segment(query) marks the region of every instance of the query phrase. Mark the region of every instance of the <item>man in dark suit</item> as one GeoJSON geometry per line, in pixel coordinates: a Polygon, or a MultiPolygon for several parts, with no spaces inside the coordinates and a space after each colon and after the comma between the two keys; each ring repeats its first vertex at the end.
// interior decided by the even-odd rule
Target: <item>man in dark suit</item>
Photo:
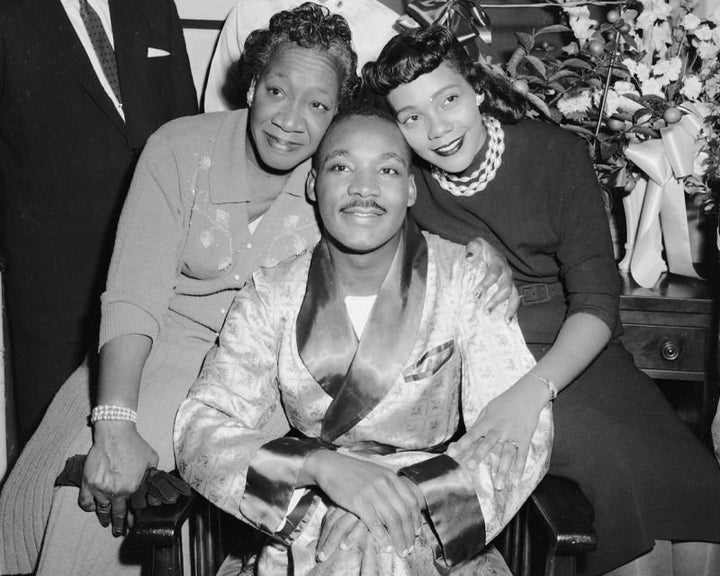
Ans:
{"type": "Polygon", "coordinates": [[[86,0],[3,0],[0,4],[0,208],[2,219],[1,242],[6,264],[5,285],[16,398],[16,413],[21,443],[29,437],[57,389],[82,360],[98,333],[99,295],[103,289],[118,216],[136,160],[148,136],[167,120],[197,112],[197,101],[177,11],[172,0],[89,0],[96,30],[88,32],[86,0]],[[98,48],[97,34],[103,35],[116,64],[115,92],[98,48]]]}

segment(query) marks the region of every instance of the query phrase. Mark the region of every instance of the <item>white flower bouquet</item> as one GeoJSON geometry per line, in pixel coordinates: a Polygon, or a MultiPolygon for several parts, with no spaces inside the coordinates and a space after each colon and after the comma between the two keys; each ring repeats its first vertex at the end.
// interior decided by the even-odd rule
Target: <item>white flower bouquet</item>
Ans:
{"type": "Polygon", "coordinates": [[[708,213],[716,215],[720,189],[720,3],[715,0],[627,0],[609,3],[604,22],[593,19],[586,4],[556,1],[567,17],[567,26],[551,26],[530,34],[518,34],[519,46],[503,68],[519,91],[525,93],[531,106],[530,116],[543,117],[586,138],[598,177],[609,198],[621,196],[626,214],[627,250],[620,268],[630,268],[641,284],[652,284],[666,266],[661,256],[662,244],[671,271],[695,276],[689,251],[687,221],[678,233],[677,217],[671,223],[670,211],[678,212],[687,194],[708,213]],[[565,30],[571,39],[559,55],[543,41],[543,34],[565,30]],[[631,269],[630,260],[638,261],[637,271],[631,269]]]}

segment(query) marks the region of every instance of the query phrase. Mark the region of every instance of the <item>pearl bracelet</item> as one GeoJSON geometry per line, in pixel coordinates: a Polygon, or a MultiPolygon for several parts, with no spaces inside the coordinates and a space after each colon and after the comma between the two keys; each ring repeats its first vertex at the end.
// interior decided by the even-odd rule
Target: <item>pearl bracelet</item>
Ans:
{"type": "Polygon", "coordinates": [[[528,372],[527,375],[528,375],[543,383],[548,389],[550,393],[550,397],[549,401],[551,402],[555,400],[558,394],[557,388],[553,382],[549,379],[538,375],[532,372],[528,372]]]}
{"type": "Polygon", "coordinates": [[[136,411],[126,407],[114,405],[100,405],[92,409],[90,420],[91,425],[99,421],[107,421],[111,420],[120,421],[128,421],[136,423],[137,419],[137,413],[136,411]]]}

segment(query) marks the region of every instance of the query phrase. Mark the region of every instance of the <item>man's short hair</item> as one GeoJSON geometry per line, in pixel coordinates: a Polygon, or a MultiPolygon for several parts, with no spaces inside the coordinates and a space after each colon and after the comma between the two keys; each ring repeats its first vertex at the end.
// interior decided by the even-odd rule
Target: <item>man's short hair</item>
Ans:
{"type": "Polygon", "coordinates": [[[365,103],[358,103],[338,113],[333,119],[321,141],[313,158],[313,168],[317,169],[319,161],[322,155],[325,142],[335,127],[352,118],[358,117],[375,118],[387,122],[392,125],[399,135],[403,145],[403,150],[408,161],[408,166],[412,165],[413,154],[411,149],[405,140],[400,131],[393,116],[387,108],[380,106],[375,106],[365,103]]]}

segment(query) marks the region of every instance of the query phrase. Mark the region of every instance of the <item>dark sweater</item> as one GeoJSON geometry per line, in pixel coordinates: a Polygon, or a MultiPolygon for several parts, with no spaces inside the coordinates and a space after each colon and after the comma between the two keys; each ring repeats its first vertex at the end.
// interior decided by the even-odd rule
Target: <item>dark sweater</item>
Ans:
{"type": "MultiPolygon", "coordinates": [[[[514,125],[504,125],[505,147],[500,168],[486,189],[468,197],[455,197],[438,186],[427,167],[420,165],[416,170],[418,200],[411,212],[422,228],[464,245],[477,236],[485,238],[506,256],[518,284],[563,282],[567,302],[561,298],[542,304],[521,307],[518,316],[528,343],[552,343],[566,315],[581,312],[591,313],[603,320],[617,336],[622,331],[618,316],[619,282],[602,195],[586,147],[577,137],[555,126],[532,120],[524,120],[514,125]]],[[[484,157],[484,148],[477,157],[484,157]]]]}

